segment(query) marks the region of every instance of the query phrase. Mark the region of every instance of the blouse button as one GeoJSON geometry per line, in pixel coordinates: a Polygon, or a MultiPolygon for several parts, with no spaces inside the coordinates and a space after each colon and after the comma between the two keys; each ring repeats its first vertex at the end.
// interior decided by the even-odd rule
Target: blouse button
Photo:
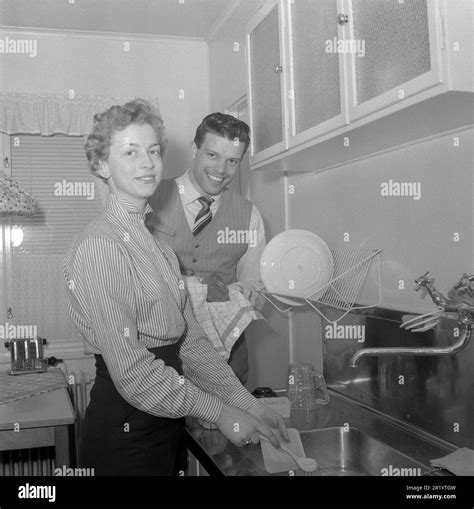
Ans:
{"type": "Polygon", "coordinates": [[[192,262],[196,262],[197,260],[197,259],[193,257],[192,260],[192,262]]]}

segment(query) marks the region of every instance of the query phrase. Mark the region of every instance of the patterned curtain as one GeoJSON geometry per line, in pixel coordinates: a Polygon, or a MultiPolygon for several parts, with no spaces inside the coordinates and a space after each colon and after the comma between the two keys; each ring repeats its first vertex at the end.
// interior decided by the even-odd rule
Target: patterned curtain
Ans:
{"type": "MultiPolygon", "coordinates": [[[[30,94],[10,92],[0,92],[0,132],[10,135],[15,134],[37,134],[44,135],[63,134],[77,136],[88,134],[92,128],[93,116],[97,113],[103,112],[112,105],[122,105],[136,97],[65,96],[67,95],[30,94]]],[[[158,100],[154,98],[143,98],[152,103],[159,114],[158,100]]]]}

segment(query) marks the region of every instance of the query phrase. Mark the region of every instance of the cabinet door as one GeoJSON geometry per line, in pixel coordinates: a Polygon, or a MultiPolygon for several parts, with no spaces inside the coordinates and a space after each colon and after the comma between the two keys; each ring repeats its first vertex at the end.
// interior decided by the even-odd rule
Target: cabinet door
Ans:
{"type": "Polygon", "coordinates": [[[291,72],[291,80],[289,93],[291,116],[291,132],[290,145],[294,146],[331,131],[347,123],[346,118],[347,109],[346,102],[344,59],[338,52],[334,41],[343,37],[343,28],[337,23],[337,16],[342,6],[338,0],[326,0],[322,3],[311,0],[287,0],[290,38],[290,54],[289,61],[291,72]]]}
{"type": "Polygon", "coordinates": [[[349,111],[350,121],[362,117],[405,99],[442,82],[440,18],[438,0],[346,0],[351,39],[344,41],[344,49],[351,71],[351,86],[352,90],[349,111]]]}
{"type": "Polygon", "coordinates": [[[251,133],[251,162],[256,163],[282,152],[287,149],[286,130],[286,102],[282,92],[284,86],[283,77],[286,72],[286,68],[281,36],[283,29],[282,11],[278,0],[273,0],[266,3],[249,25],[247,29],[247,40],[249,75],[249,86],[251,133]]]}

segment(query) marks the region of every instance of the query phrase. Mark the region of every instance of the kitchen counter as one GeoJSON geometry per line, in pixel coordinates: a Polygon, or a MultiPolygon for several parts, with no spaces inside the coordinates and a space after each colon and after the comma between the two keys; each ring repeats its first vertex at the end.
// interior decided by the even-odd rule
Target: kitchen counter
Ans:
{"type": "MultiPolygon", "coordinates": [[[[290,418],[285,420],[287,427],[293,427],[302,432],[303,444],[305,444],[305,431],[341,427],[348,430],[359,430],[381,442],[386,446],[394,449],[420,465],[423,474],[431,470],[429,460],[441,457],[457,449],[454,445],[444,441],[406,423],[396,420],[329,389],[330,401],[328,405],[322,405],[311,411],[292,411],[290,418]]],[[[265,470],[260,444],[251,444],[247,446],[238,447],[231,443],[218,429],[208,430],[201,427],[195,418],[187,419],[186,435],[187,447],[208,473],[212,476],[275,476],[304,475],[301,470],[276,474],[268,474],[265,470]]],[[[341,474],[327,473],[329,469],[319,468],[313,475],[353,475],[346,472],[341,474]]],[[[446,471],[436,472],[436,475],[447,475],[446,471]]]]}

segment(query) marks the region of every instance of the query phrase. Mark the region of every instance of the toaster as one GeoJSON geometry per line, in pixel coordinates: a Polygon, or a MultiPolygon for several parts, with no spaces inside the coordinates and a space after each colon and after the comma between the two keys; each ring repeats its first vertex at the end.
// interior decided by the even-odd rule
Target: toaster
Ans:
{"type": "Polygon", "coordinates": [[[47,370],[48,361],[43,356],[43,346],[47,343],[46,339],[39,337],[33,338],[15,338],[5,342],[5,347],[10,350],[11,364],[11,369],[10,374],[14,375],[37,372],[43,372],[47,370]]]}

